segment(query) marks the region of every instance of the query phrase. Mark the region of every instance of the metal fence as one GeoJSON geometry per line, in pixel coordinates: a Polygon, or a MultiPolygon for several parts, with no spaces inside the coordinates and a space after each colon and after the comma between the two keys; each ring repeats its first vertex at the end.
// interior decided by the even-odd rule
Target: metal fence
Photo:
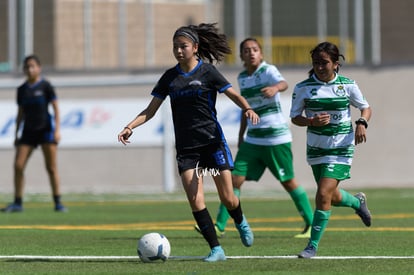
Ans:
{"type": "Polygon", "coordinates": [[[394,48],[397,53],[391,53],[389,44],[407,38],[406,34],[414,25],[403,22],[411,15],[403,12],[414,6],[411,0],[394,0],[391,5],[385,0],[245,0],[180,0],[162,1],[140,0],[1,0],[0,5],[0,40],[8,43],[0,43],[0,71],[11,72],[18,70],[20,62],[25,55],[33,53],[40,55],[44,66],[57,70],[124,70],[163,67],[174,61],[171,52],[171,35],[177,27],[191,23],[218,22],[220,27],[226,33],[234,52],[225,60],[228,65],[238,64],[238,44],[244,37],[255,36],[262,41],[266,60],[281,65],[299,65],[308,64],[308,52],[318,41],[331,40],[338,45],[347,58],[348,63],[360,65],[380,65],[386,63],[414,60],[410,50],[394,48]],[[401,23],[402,28],[393,31],[394,21],[401,23]]]}

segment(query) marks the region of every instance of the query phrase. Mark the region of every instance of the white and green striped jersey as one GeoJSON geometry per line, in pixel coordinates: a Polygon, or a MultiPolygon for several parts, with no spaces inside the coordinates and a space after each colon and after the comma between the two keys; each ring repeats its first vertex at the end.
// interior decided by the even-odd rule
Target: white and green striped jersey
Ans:
{"type": "Polygon", "coordinates": [[[362,94],[357,84],[353,80],[337,74],[333,80],[327,83],[319,81],[314,75],[296,85],[292,97],[292,103],[290,115],[291,118],[301,115],[305,112],[305,116],[310,118],[321,112],[325,112],[331,114],[330,123],[322,127],[313,127],[309,126],[307,129],[307,160],[310,165],[331,163],[336,164],[344,164],[351,165],[354,151],[354,133],[351,118],[351,106],[361,110],[369,107],[368,103],[362,94]]]}
{"type": "Polygon", "coordinates": [[[260,123],[253,125],[249,120],[245,141],[252,144],[269,146],[287,143],[292,141],[291,133],[285,118],[282,112],[279,93],[270,98],[265,98],[261,91],[262,88],[275,85],[281,81],[285,81],[284,77],[280,73],[276,66],[262,62],[255,72],[250,75],[245,71],[241,72],[238,77],[238,81],[242,96],[247,100],[249,104],[260,117],[260,123]]]}

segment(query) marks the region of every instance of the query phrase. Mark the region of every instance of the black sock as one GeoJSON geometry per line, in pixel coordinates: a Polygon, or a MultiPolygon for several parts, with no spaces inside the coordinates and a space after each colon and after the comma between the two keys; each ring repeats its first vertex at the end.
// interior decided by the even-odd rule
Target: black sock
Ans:
{"type": "Polygon", "coordinates": [[[218,241],[213,222],[207,208],[204,209],[200,211],[194,212],[193,211],[193,215],[199,227],[201,232],[205,239],[208,243],[211,249],[212,248],[220,245],[218,241]]]}
{"type": "Polygon", "coordinates": [[[53,195],[53,199],[55,204],[56,205],[60,204],[60,197],[61,199],[60,195],[53,195]]]}
{"type": "Polygon", "coordinates": [[[228,211],[231,217],[232,217],[236,224],[240,224],[242,222],[243,218],[243,213],[241,208],[241,204],[239,201],[239,204],[235,209],[231,210],[228,209],[228,211]]]}
{"type": "Polygon", "coordinates": [[[21,206],[23,202],[22,198],[18,197],[15,197],[14,202],[14,204],[19,205],[21,206]]]}

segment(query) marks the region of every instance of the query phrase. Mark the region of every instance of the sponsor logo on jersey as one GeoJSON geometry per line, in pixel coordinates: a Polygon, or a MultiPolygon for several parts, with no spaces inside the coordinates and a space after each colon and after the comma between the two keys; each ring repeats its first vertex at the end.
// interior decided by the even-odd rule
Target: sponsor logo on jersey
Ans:
{"type": "Polygon", "coordinates": [[[190,82],[189,85],[192,86],[201,86],[202,85],[201,81],[197,80],[194,80],[190,82]]]}
{"type": "Polygon", "coordinates": [[[341,85],[340,84],[335,92],[336,95],[339,96],[345,96],[345,90],[343,86],[341,85]]]}
{"type": "Polygon", "coordinates": [[[41,90],[37,90],[34,92],[34,96],[42,96],[43,95],[43,91],[41,90]]]}

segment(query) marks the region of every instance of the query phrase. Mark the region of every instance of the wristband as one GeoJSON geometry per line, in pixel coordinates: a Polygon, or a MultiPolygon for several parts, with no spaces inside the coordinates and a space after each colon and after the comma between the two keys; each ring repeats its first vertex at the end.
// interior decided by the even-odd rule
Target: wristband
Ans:
{"type": "Polygon", "coordinates": [[[251,108],[245,108],[247,109],[243,109],[243,111],[244,113],[250,110],[254,110],[251,108]]]}
{"type": "Polygon", "coordinates": [[[125,127],[123,128],[125,129],[127,129],[132,132],[131,133],[134,131],[129,127],[127,126],[125,127]]]}
{"type": "Polygon", "coordinates": [[[357,125],[361,124],[364,125],[365,128],[368,128],[368,124],[366,119],[362,117],[359,118],[359,119],[355,121],[356,126],[357,125]]]}

